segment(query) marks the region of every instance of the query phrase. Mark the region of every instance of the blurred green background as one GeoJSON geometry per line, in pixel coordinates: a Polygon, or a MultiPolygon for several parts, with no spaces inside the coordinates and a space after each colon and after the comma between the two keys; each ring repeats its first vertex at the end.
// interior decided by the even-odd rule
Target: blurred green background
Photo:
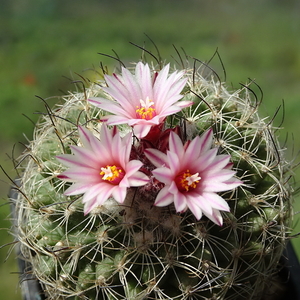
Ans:
{"type": "MultiPolygon", "coordinates": [[[[285,120],[280,138],[283,144],[287,138],[288,154],[290,158],[296,155],[300,147],[299,127],[300,91],[300,1],[264,0],[210,0],[128,0],[124,1],[110,0],[99,1],[93,0],[0,0],[0,148],[0,163],[10,177],[15,175],[10,157],[18,155],[22,149],[21,143],[26,143],[26,137],[31,140],[33,124],[23,114],[35,122],[39,116],[33,112],[44,111],[43,103],[35,95],[46,98],[52,96],[60,95],[75,88],[66,77],[77,79],[75,72],[85,76],[88,69],[98,66],[101,60],[107,65],[114,65],[113,61],[96,53],[100,52],[113,55],[112,49],[116,51],[123,61],[139,60],[141,51],[128,42],[143,45],[145,40],[150,49],[154,49],[144,33],[154,40],[164,58],[170,60],[176,55],[172,43],[179,49],[183,47],[187,53],[204,61],[208,61],[218,47],[221,57],[226,69],[228,85],[238,88],[240,82],[246,82],[248,78],[255,79],[264,92],[264,100],[261,107],[261,116],[272,115],[285,99],[285,120]],[[12,147],[16,149],[12,155],[12,147]]],[[[11,247],[7,246],[0,249],[0,294],[2,299],[22,299],[18,290],[18,272],[14,255],[7,256],[11,247]]],[[[13,242],[6,229],[10,227],[9,214],[9,207],[6,196],[9,190],[9,181],[3,172],[0,175],[1,206],[0,211],[0,237],[2,245],[13,242]]],[[[294,243],[300,258],[300,240],[295,238],[294,243]]],[[[294,203],[296,213],[300,208],[299,197],[294,203]]],[[[275,120],[275,124],[280,124],[282,113],[275,120]]],[[[222,71],[218,62],[214,61],[217,70],[222,71]]],[[[296,232],[300,231],[296,216],[296,232]]],[[[299,171],[296,176],[298,182],[300,176],[299,171]]]]}

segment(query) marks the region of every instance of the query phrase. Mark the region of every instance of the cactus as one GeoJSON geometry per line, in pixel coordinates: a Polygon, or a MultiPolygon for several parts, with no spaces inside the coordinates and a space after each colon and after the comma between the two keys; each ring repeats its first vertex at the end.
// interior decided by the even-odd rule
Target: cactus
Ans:
{"type": "Polygon", "coordinates": [[[290,164],[285,159],[270,121],[260,118],[257,112],[260,103],[251,88],[252,82],[242,85],[240,89],[232,91],[213,73],[207,74],[207,65],[191,67],[188,62],[181,71],[174,71],[168,77],[169,65],[150,65],[139,62],[134,73],[130,68],[123,68],[121,75],[106,75],[93,83],[86,81],[86,87],[63,97],[61,102],[41,117],[35,129],[34,137],[20,158],[18,167],[21,178],[16,206],[17,218],[17,236],[23,256],[31,263],[33,273],[42,285],[46,299],[190,299],[275,299],[278,265],[290,231],[292,216],[292,194],[290,164]],[[138,85],[128,97],[141,87],[144,99],[139,99],[141,106],[132,103],[138,122],[118,104],[122,89],[128,82],[138,85]],[[172,158],[177,150],[177,165],[183,160],[208,166],[208,170],[177,176],[170,185],[163,175],[172,172],[172,158]],[[74,174],[76,168],[90,168],[111,154],[123,168],[114,169],[109,161],[88,182],[89,177],[82,183],[74,174]],[[95,188],[97,175],[103,180],[117,181],[112,189],[95,188]],[[176,195],[196,191],[199,184],[203,185],[196,204],[188,196],[178,199],[176,195]],[[215,171],[216,184],[208,179],[211,170],[215,171]],[[155,97],[161,97],[160,107],[153,108],[155,97]],[[109,113],[121,112],[119,119],[109,113]],[[171,195],[174,184],[179,189],[171,195]],[[206,197],[207,190],[214,192],[206,197]],[[169,107],[161,108],[168,101],[169,107]],[[153,87],[158,82],[160,87],[153,87]]]}

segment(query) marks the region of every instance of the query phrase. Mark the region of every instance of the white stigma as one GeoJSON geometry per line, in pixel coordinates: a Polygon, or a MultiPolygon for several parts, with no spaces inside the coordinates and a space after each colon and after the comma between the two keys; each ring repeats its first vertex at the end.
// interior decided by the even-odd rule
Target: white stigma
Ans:
{"type": "Polygon", "coordinates": [[[200,174],[198,173],[196,173],[191,176],[185,178],[185,179],[187,182],[187,183],[189,186],[193,184],[193,183],[198,181],[201,180],[201,177],[197,176],[200,174]]]}
{"type": "Polygon", "coordinates": [[[112,177],[113,175],[113,174],[110,167],[105,168],[103,167],[102,166],[101,171],[104,172],[104,176],[101,178],[105,180],[108,178],[112,177]]]}
{"type": "Polygon", "coordinates": [[[154,106],[154,102],[152,100],[151,101],[147,95],[147,97],[145,101],[141,99],[140,100],[141,107],[146,108],[144,109],[149,109],[153,104],[154,106]]]}

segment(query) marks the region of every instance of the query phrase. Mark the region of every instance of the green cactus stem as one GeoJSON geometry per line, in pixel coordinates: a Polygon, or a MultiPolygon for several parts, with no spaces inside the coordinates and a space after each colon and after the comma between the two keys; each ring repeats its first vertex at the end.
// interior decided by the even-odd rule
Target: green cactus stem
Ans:
{"type": "MultiPolygon", "coordinates": [[[[20,244],[22,253],[31,264],[33,273],[41,283],[47,300],[66,299],[112,300],[163,299],[200,299],[230,300],[253,299],[274,299],[277,292],[275,285],[279,261],[291,230],[292,210],[291,164],[284,159],[284,152],[279,144],[270,120],[260,118],[258,112],[259,102],[251,89],[252,82],[242,85],[240,89],[231,90],[214,74],[205,75],[207,66],[191,67],[187,64],[183,76],[187,80],[182,93],[184,101],[192,101],[194,104],[169,117],[164,122],[163,129],[167,137],[161,141],[168,141],[170,129],[176,129],[184,143],[212,129],[213,133],[213,147],[218,147],[218,155],[229,155],[237,178],[244,183],[235,189],[217,193],[229,204],[230,212],[222,211],[223,225],[219,226],[204,216],[198,220],[188,208],[185,212],[177,212],[173,204],[161,207],[154,205],[155,198],[163,185],[158,181],[139,187],[129,187],[124,203],[119,203],[111,197],[85,215],[81,195],[67,196],[63,194],[72,184],[57,177],[67,169],[56,157],[62,154],[70,154],[72,145],[82,146],[78,132],[79,124],[98,137],[102,124],[99,120],[108,114],[91,104],[88,99],[95,97],[110,98],[103,88],[107,85],[103,79],[87,85],[83,91],[77,91],[63,97],[61,102],[42,116],[36,126],[33,139],[19,159],[18,169],[21,176],[18,198],[16,202],[17,221],[16,236],[20,244]]],[[[136,139],[132,152],[133,158],[142,160],[150,173],[154,168],[147,160],[143,152],[148,143],[136,139]]],[[[132,131],[131,127],[125,124],[118,126],[122,137],[132,131]]],[[[152,73],[160,67],[154,65],[151,69],[152,73]]]]}

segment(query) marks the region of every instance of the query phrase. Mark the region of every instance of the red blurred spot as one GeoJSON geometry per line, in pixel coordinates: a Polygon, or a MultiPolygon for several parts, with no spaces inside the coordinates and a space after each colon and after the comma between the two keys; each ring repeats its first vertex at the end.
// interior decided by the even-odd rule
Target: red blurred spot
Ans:
{"type": "Polygon", "coordinates": [[[22,80],[22,83],[26,84],[24,85],[32,86],[36,85],[37,81],[35,75],[31,73],[29,73],[25,75],[22,80]]]}

